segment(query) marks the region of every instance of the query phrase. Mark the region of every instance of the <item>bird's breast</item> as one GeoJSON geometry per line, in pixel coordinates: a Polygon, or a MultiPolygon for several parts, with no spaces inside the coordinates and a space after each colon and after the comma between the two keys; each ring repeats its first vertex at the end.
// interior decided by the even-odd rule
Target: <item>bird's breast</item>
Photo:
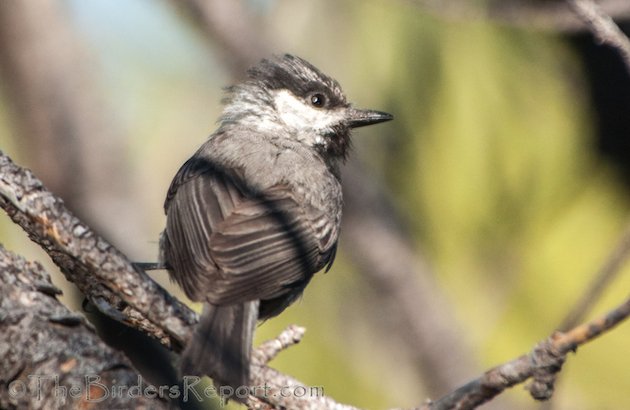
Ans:
{"type": "Polygon", "coordinates": [[[342,203],[342,195],[340,181],[320,155],[313,148],[292,139],[290,135],[265,135],[243,132],[226,132],[209,140],[203,152],[210,160],[228,168],[238,169],[246,184],[262,193],[276,185],[286,185],[290,187],[296,199],[300,204],[323,213],[335,226],[340,223],[342,203]]]}

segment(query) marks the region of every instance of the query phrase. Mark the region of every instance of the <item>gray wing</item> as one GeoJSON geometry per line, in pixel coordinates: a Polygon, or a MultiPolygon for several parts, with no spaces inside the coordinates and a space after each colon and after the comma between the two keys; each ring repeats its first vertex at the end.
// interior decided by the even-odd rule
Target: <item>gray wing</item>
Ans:
{"type": "Polygon", "coordinates": [[[217,305],[238,303],[250,300],[277,298],[306,283],[313,274],[333,261],[338,226],[320,211],[299,205],[288,187],[284,185],[275,186],[263,195],[247,188],[234,173],[219,169],[201,159],[193,158],[184,165],[173,181],[165,204],[167,222],[162,243],[163,257],[173,276],[192,300],[206,300],[217,305]]]}

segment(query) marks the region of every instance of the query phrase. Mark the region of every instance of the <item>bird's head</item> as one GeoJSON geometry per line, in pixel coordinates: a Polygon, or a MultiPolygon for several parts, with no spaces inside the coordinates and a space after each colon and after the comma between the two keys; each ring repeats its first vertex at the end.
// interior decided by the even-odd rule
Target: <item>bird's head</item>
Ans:
{"type": "Polygon", "coordinates": [[[389,114],[373,110],[356,109],[349,104],[338,82],[320,71],[308,62],[296,56],[286,54],[282,56],[263,60],[248,71],[249,79],[243,83],[229,88],[229,93],[222,119],[223,123],[244,123],[261,131],[286,135],[312,147],[326,156],[338,159],[346,157],[350,143],[350,133],[353,128],[384,122],[394,118],[389,114]]]}

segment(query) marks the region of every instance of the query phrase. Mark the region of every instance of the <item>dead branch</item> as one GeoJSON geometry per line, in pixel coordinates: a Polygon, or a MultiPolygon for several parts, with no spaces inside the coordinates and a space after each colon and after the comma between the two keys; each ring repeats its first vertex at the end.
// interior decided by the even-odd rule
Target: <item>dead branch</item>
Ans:
{"type": "MultiPolygon", "coordinates": [[[[539,1],[523,0],[492,0],[485,2],[473,2],[462,0],[441,1],[437,0],[408,0],[428,13],[443,19],[462,21],[481,20],[488,19],[502,24],[548,31],[569,33],[585,31],[589,29],[583,20],[577,17],[566,1],[556,0],[539,1]]],[[[617,19],[630,19],[630,4],[625,0],[599,0],[598,5],[606,14],[617,19]]]]}
{"type": "MultiPolygon", "coordinates": [[[[175,352],[179,352],[191,335],[198,316],[168,293],[143,272],[135,270],[126,256],[102,238],[65,208],[63,201],[48,191],[32,172],[15,165],[8,156],[0,151],[0,207],[6,211],[13,221],[24,229],[32,240],[43,248],[64,273],[69,281],[75,283],[91,302],[107,316],[144,332],[175,352]]],[[[287,330],[275,341],[264,344],[262,350],[255,352],[253,357],[261,359],[252,366],[251,385],[265,387],[253,389],[253,395],[261,401],[281,408],[304,409],[353,409],[337,403],[324,395],[323,388],[315,390],[294,379],[266,366],[266,362],[281,350],[299,341],[301,330],[296,327],[287,330]]]]}
{"type": "Polygon", "coordinates": [[[87,408],[168,408],[168,402],[158,397],[152,398],[146,395],[112,394],[113,386],[137,386],[140,390],[147,387],[126,357],[103,343],[83,316],[70,311],[57,300],[56,296],[62,292],[52,284],[49,274],[38,264],[29,262],[0,246],[0,332],[2,339],[0,346],[0,407],[4,409],[87,408]]]}
{"type": "Polygon", "coordinates": [[[563,330],[569,329],[578,325],[586,316],[586,315],[599,299],[607,287],[617,276],[621,272],[621,268],[630,256],[630,226],[629,224],[615,248],[607,258],[602,266],[595,274],[591,284],[562,322],[558,329],[563,330]]]}
{"type": "Polygon", "coordinates": [[[291,325],[275,338],[267,341],[258,346],[255,350],[253,360],[255,362],[260,366],[268,364],[272,360],[282,351],[287,349],[287,348],[300,342],[306,330],[305,328],[299,326],[291,325]]]}
{"type": "MultiPolygon", "coordinates": [[[[108,315],[144,331],[175,351],[186,341],[196,320],[194,313],[170,296],[142,272],[136,272],[125,256],[67,211],[61,200],[49,193],[31,173],[14,165],[6,155],[0,154],[0,207],[6,210],[13,220],[25,229],[31,238],[46,250],[70,280],[76,283],[91,301],[108,315]]],[[[538,345],[533,352],[486,372],[482,377],[431,404],[429,408],[452,408],[435,406],[451,403],[468,403],[471,408],[492,398],[508,387],[532,377],[535,381],[532,391],[538,398],[546,397],[553,389],[553,377],[560,368],[568,352],[611,328],[627,316],[627,303],[597,322],[578,327],[566,333],[559,333],[538,345]]],[[[254,395],[264,402],[291,408],[349,408],[324,397],[314,400],[292,401],[281,394],[282,387],[307,388],[303,384],[266,366],[255,364],[252,381],[255,385],[272,387],[271,395],[254,395]]],[[[279,341],[281,350],[293,342],[279,341]]]]}
{"type": "Polygon", "coordinates": [[[571,8],[593,34],[597,40],[618,50],[623,60],[627,70],[630,74],[630,40],[615,23],[611,17],[607,14],[594,2],[590,0],[566,0],[571,8]]]}
{"type": "Polygon", "coordinates": [[[44,188],[43,184],[29,171],[16,165],[4,153],[0,152],[0,205],[14,221],[24,229],[32,240],[43,248],[62,271],[68,280],[74,283],[94,305],[106,315],[143,331],[170,348],[182,345],[191,334],[191,326],[197,321],[194,313],[170,295],[143,272],[136,271],[125,256],[67,210],[63,201],[44,188]]]}
{"type": "Polygon", "coordinates": [[[508,388],[532,378],[533,382],[527,387],[534,400],[548,400],[553,393],[556,374],[560,371],[568,353],[575,352],[578,346],[582,345],[611,330],[630,315],[630,298],[622,304],[605,315],[584,324],[577,326],[566,332],[556,332],[546,340],[539,343],[530,353],[496,367],[487,371],[480,377],[470,382],[436,401],[425,404],[422,410],[472,409],[490,400],[508,388]]]}

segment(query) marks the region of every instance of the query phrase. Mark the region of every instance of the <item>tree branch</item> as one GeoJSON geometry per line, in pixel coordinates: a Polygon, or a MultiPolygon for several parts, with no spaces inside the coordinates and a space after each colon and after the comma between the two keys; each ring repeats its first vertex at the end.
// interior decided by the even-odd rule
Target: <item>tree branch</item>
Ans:
{"type": "Polygon", "coordinates": [[[606,288],[615,278],[619,273],[623,264],[627,261],[630,256],[630,224],[615,248],[595,275],[591,284],[586,291],[561,323],[558,329],[563,330],[569,329],[578,325],[585,317],[587,313],[596,303],[606,288]]]}
{"type": "MultiPolygon", "coordinates": [[[[190,336],[197,317],[192,311],[172,297],[144,273],[136,271],[125,256],[67,211],[62,201],[48,192],[33,175],[12,163],[8,157],[0,152],[0,206],[39,244],[47,251],[69,280],[77,284],[91,302],[106,314],[144,331],[172,350],[178,351],[190,336]]],[[[489,400],[508,387],[533,377],[535,381],[530,389],[537,398],[546,398],[553,390],[554,376],[560,369],[568,352],[611,328],[627,317],[629,308],[627,302],[608,315],[565,333],[558,333],[538,345],[531,353],[490,370],[478,379],[433,403],[427,404],[428,408],[448,408],[459,405],[470,408],[489,400]]],[[[263,358],[253,364],[252,375],[254,385],[271,387],[267,394],[255,394],[259,401],[289,408],[329,408],[352,409],[322,396],[302,398],[284,397],[282,388],[308,389],[305,385],[265,365],[275,354],[300,340],[301,334],[288,331],[253,355],[263,358]]],[[[404,316],[409,318],[411,324],[416,323],[417,317],[410,305],[405,307],[404,316]]],[[[396,295],[409,293],[409,288],[390,293],[396,295]]],[[[76,319],[66,318],[64,326],[76,319]]],[[[408,330],[413,334],[417,332],[420,327],[408,330]]],[[[244,65],[243,60],[238,60],[234,65],[244,65]]],[[[585,1],[573,0],[577,3],[585,1]]]]}
{"type": "Polygon", "coordinates": [[[267,341],[258,346],[254,353],[253,361],[261,366],[267,364],[277,356],[282,351],[300,342],[306,330],[305,328],[294,325],[288,327],[275,338],[267,341]]]}
{"type": "Polygon", "coordinates": [[[164,345],[175,350],[189,338],[192,326],[196,321],[196,316],[192,311],[175,299],[143,272],[136,271],[129,260],[118,250],[103,239],[68,211],[62,201],[44,188],[42,184],[31,172],[16,165],[4,153],[0,152],[0,205],[14,221],[24,229],[32,240],[42,247],[59,267],[69,281],[73,282],[93,304],[107,315],[143,331],[158,340],[164,345]]]}
{"type": "Polygon", "coordinates": [[[590,0],[567,0],[568,4],[580,19],[585,23],[587,27],[602,44],[606,44],[618,50],[625,64],[628,73],[630,73],[630,40],[615,23],[612,18],[608,15],[594,2],[590,0]]]}
{"type": "MultiPolygon", "coordinates": [[[[0,151],[0,205],[14,221],[24,229],[32,240],[43,248],[64,273],[69,281],[75,283],[91,302],[106,315],[144,332],[175,352],[179,352],[192,334],[193,328],[197,321],[197,315],[168,293],[143,272],[135,270],[125,255],[108,243],[67,210],[62,201],[47,190],[31,171],[22,168],[13,163],[10,158],[0,151]]],[[[255,351],[253,357],[258,359],[251,367],[252,386],[266,387],[254,389],[254,396],[263,402],[279,407],[298,409],[354,409],[337,403],[324,395],[323,388],[313,390],[302,383],[265,365],[278,352],[298,342],[304,330],[298,327],[291,327],[275,340],[263,345],[261,349],[255,351]]]]}
{"type": "Polygon", "coordinates": [[[622,304],[605,315],[584,324],[575,327],[564,333],[558,331],[546,340],[538,344],[530,353],[496,367],[487,371],[480,377],[470,382],[436,401],[425,404],[422,410],[471,409],[490,400],[508,388],[532,378],[533,382],[527,387],[532,397],[538,400],[546,400],[550,398],[553,392],[556,374],[560,371],[568,353],[576,351],[577,347],[590,341],[613,328],[630,315],[630,298],[622,304]]]}
{"type": "Polygon", "coordinates": [[[534,382],[527,388],[536,400],[548,400],[553,392],[556,377],[569,352],[575,352],[577,347],[590,341],[610,330],[630,315],[630,298],[604,316],[581,325],[577,325],[600,296],[606,286],[621,269],[630,255],[630,227],[628,227],[617,245],[597,273],[593,283],[563,322],[560,329],[571,329],[564,332],[556,332],[546,340],[540,343],[528,354],[486,371],[482,376],[468,383],[434,402],[429,402],[422,406],[422,410],[471,409],[489,401],[506,389],[534,377],[534,382]]]}
{"type": "Polygon", "coordinates": [[[34,408],[168,408],[168,403],[158,398],[151,398],[146,395],[112,394],[112,386],[144,386],[142,379],[125,356],[106,345],[96,334],[84,317],[70,311],[57,300],[56,296],[62,292],[52,284],[49,276],[39,264],[28,262],[0,246],[0,331],[3,341],[0,345],[0,408],[7,409],[34,408]]]}
{"type": "MultiPolygon", "coordinates": [[[[432,0],[408,0],[429,13],[448,20],[463,20],[467,21],[489,19],[499,23],[522,27],[559,32],[580,32],[588,29],[588,25],[573,12],[567,2],[558,0],[535,1],[529,0],[491,0],[484,2],[472,2],[465,0],[452,0],[448,1],[432,0]]],[[[598,6],[608,15],[618,19],[630,19],[630,4],[625,0],[598,0],[598,6]]]]}

